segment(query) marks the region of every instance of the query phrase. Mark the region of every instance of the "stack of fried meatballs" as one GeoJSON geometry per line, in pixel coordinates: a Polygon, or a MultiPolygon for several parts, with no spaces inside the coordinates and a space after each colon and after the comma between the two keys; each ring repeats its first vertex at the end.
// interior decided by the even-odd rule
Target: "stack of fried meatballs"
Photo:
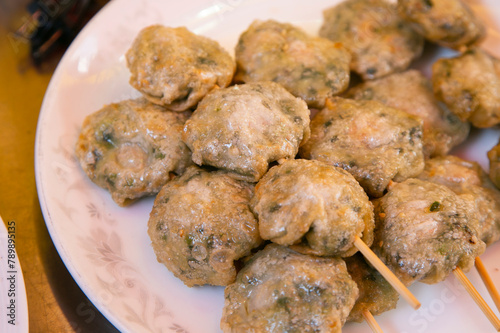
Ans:
{"type": "Polygon", "coordinates": [[[226,286],[222,325],[223,332],[340,332],[346,320],[361,321],[363,310],[376,315],[395,307],[399,296],[385,280],[365,262],[352,244],[357,236],[367,243],[407,286],[414,282],[436,283],[444,279],[456,266],[468,271],[476,257],[500,237],[500,145],[490,150],[491,180],[478,164],[448,155],[453,148],[466,140],[471,126],[490,127],[500,123],[500,61],[479,47],[486,29],[462,0],[399,0],[397,4],[383,0],[346,0],[326,10],[318,36],[311,36],[295,25],[272,20],[254,21],[240,37],[235,49],[235,59],[214,40],[195,34],[183,27],[150,26],[140,31],[126,55],[131,85],[144,96],[107,105],[84,120],[75,152],[83,170],[94,183],[110,192],[112,199],[122,207],[144,196],[156,195],[147,228],[157,259],[189,287],[206,284],[226,286]],[[457,56],[435,62],[431,79],[409,66],[422,54],[424,40],[459,51],[457,56]]]}

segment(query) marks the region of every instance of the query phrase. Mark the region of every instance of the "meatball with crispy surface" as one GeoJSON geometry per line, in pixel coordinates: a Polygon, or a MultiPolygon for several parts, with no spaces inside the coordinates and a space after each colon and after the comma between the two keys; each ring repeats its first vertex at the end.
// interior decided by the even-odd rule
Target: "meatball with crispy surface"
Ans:
{"type": "Polygon", "coordinates": [[[224,333],[237,333],[258,332],[263,333],[286,332],[317,333],[340,333],[347,317],[358,295],[358,289],[355,283],[348,274],[345,264],[341,259],[328,257],[317,257],[298,253],[288,248],[275,244],[269,244],[261,251],[254,255],[239,273],[234,283],[225,288],[225,302],[221,324],[224,333]]]}
{"type": "Polygon", "coordinates": [[[417,178],[437,183],[447,186],[457,194],[467,194],[471,195],[477,208],[479,223],[479,237],[485,242],[487,246],[500,239],[500,192],[491,181],[485,172],[477,162],[467,161],[455,156],[447,156],[443,157],[437,157],[426,161],[425,169],[417,178]]]}
{"type": "Polygon", "coordinates": [[[443,280],[457,267],[467,272],[474,264],[474,259],[485,251],[485,244],[479,237],[477,211],[472,199],[466,195],[458,195],[446,186],[417,179],[409,179],[401,183],[394,184],[385,196],[374,201],[376,223],[375,238],[372,249],[379,257],[395,274],[404,284],[409,285],[417,281],[429,284],[437,283],[443,280]]]}
{"type": "Polygon", "coordinates": [[[451,111],[457,115],[463,121],[469,120],[474,126],[482,128],[491,127],[500,123],[500,60],[480,49],[472,49],[459,56],[452,58],[443,58],[438,60],[433,66],[433,71],[432,78],[433,88],[437,98],[445,103],[451,111]]]}
{"type": "Polygon", "coordinates": [[[301,149],[300,153],[303,158],[319,160],[344,169],[351,173],[370,196],[375,197],[381,197],[390,181],[402,181],[408,178],[417,176],[424,169],[424,158],[422,146],[422,120],[405,112],[389,107],[377,101],[357,101],[335,97],[329,105],[315,116],[311,123],[311,137],[301,149]]]}
{"type": "Polygon", "coordinates": [[[302,160],[288,160],[281,165],[271,168],[258,183],[251,204],[252,209],[258,217],[261,237],[283,245],[292,245],[294,249],[300,252],[322,256],[352,256],[357,250],[353,244],[357,236],[370,246],[372,242],[374,225],[372,205],[363,189],[349,173],[342,169],[318,161],[302,160]]]}
{"type": "Polygon", "coordinates": [[[76,154],[81,166],[91,180],[101,187],[109,191],[114,201],[121,206],[125,206],[135,199],[145,196],[158,193],[163,185],[169,180],[169,173],[181,174],[191,162],[191,154],[188,148],[181,140],[181,133],[185,122],[191,113],[186,112],[182,113],[170,111],[149,102],[143,98],[128,100],[104,106],[101,110],[86,117],[76,147],[76,154]]]}
{"type": "Polygon", "coordinates": [[[351,52],[353,59],[351,63],[351,69],[360,75],[364,80],[379,78],[394,72],[405,70],[413,60],[422,54],[424,39],[418,34],[404,21],[398,15],[396,5],[385,0],[345,0],[339,4],[324,11],[324,21],[319,33],[321,37],[327,38],[335,42],[340,42],[351,52]]]}
{"type": "Polygon", "coordinates": [[[216,87],[226,87],[231,83],[235,69],[234,61],[227,51],[222,48],[217,42],[202,36],[195,35],[184,27],[172,28],[159,25],[153,25],[141,30],[126,54],[127,65],[131,73],[130,84],[139,91],[149,100],[154,103],[165,106],[174,111],[183,111],[193,107],[210,91],[216,87]]]}
{"type": "Polygon", "coordinates": [[[250,82],[263,81],[273,81],[279,83],[294,95],[305,100],[310,107],[319,108],[324,107],[326,99],[343,91],[348,87],[350,75],[349,71],[351,58],[350,54],[341,44],[332,42],[328,39],[308,36],[303,30],[290,24],[269,20],[267,21],[255,21],[240,37],[236,49],[237,72],[235,77],[236,81],[250,82]]]}
{"type": "Polygon", "coordinates": [[[310,112],[304,101],[293,96],[280,85],[272,82],[260,82],[238,85],[213,91],[201,102],[192,116],[186,123],[182,138],[192,151],[192,160],[199,165],[208,165],[233,172],[234,176],[240,179],[252,182],[257,182],[269,168],[269,163],[283,159],[293,159],[296,155],[300,146],[310,136],[309,121],[310,112]]]}
{"type": "Polygon", "coordinates": [[[427,39],[440,45],[456,49],[463,47],[467,47],[478,43],[482,40],[486,33],[486,29],[470,8],[461,0],[398,0],[398,11],[404,19],[411,23],[413,28],[427,39]]]}
{"type": "Polygon", "coordinates": [[[224,286],[233,282],[236,276],[235,261],[250,254],[251,250],[260,245],[261,241],[256,220],[249,207],[249,202],[253,192],[253,184],[236,180],[223,171],[207,171],[192,165],[182,176],[171,181],[162,188],[155,201],[148,224],[148,233],[152,241],[152,245],[159,262],[163,263],[171,272],[188,286],[209,284],[224,286]]]}
{"type": "Polygon", "coordinates": [[[469,133],[470,125],[466,122],[462,122],[459,118],[438,102],[434,95],[431,82],[419,72],[416,70],[409,70],[401,73],[395,73],[380,79],[365,82],[349,90],[347,97],[359,100],[376,100],[381,102],[388,106],[398,109],[419,117],[423,120],[423,135],[422,139],[423,143],[424,155],[427,157],[446,155],[452,148],[465,141],[469,133]]]}

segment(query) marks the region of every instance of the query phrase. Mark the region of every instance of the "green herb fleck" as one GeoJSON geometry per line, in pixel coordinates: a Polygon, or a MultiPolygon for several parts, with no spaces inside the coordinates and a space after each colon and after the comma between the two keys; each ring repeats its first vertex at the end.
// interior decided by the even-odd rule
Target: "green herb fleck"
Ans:
{"type": "Polygon", "coordinates": [[[430,207],[430,211],[433,212],[438,211],[440,208],[441,204],[438,202],[436,201],[432,203],[430,207]]]}

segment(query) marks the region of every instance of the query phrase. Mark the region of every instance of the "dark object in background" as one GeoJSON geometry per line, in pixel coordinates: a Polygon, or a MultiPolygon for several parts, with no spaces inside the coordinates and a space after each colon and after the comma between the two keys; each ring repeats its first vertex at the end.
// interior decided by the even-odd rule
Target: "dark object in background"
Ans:
{"type": "Polygon", "coordinates": [[[76,36],[81,29],[88,21],[107,1],[91,0],[35,0],[28,5],[27,9],[31,17],[17,30],[16,34],[30,42],[30,54],[35,66],[39,66],[53,54],[58,50],[64,50],[76,36]]]}

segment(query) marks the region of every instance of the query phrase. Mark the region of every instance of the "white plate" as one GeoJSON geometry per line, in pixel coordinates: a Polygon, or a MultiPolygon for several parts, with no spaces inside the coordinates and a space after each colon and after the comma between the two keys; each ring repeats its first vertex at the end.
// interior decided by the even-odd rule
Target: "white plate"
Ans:
{"type": "Polygon", "coordinates": [[[24,280],[21,267],[15,249],[17,240],[16,237],[16,221],[8,221],[6,226],[0,216],[0,303],[1,307],[0,326],[0,332],[13,333],[27,333],[29,326],[27,299],[24,280]]]}
{"type": "MultiPolygon", "coordinates": [[[[145,229],[153,199],[143,200],[127,208],[121,208],[114,204],[107,193],[89,181],[78,166],[72,153],[83,118],[108,103],[139,96],[128,84],[129,75],[123,56],[140,28],[156,23],[172,26],[184,25],[195,32],[216,39],[231,52],[240,33],[246,29],[252,20],[271,18],[300,25],[315,34],[321,21],[321,10],[337,2],[333,0],[300,1],[274,0],[229,0],[163,1],[113,0],[83,30],[66,53],[55,73],[46,94],[39,120],[36,142],[36,175],[40,201],[48,229],[59,253],[73,277],[99,310],[121,331],[138,332],[218,332],[223,303],[223,288],[215,287],[187,288],[162,265],[157,262],[145,229]]],[[[447,282],[432,286],[417,284],[410,288],[423,304],[419,311],[414,311],[401,299],[398,309],[379,316],[378,321],[386,332],[493,332],[493,328],[473,302],[450,276],[447,282]]],[[[485,152],[492,147],[499,137],[495,129],[474,134],[468,145],[459,150],[460,156],[478,160],[486,169],[487,163],[485,152]]],[[[500,5],[494,0],[472,2],[487,23],[500,22],[500,5]]],[[[493,279],[500,285],[500,243],[488,249],[482,258],[490,270],[493,279]]],[[[486,48],[500,56],[497,34],[491,32],[486,48]]],[[[368,332],[368,325],[355,323],[345,325],[344,332],[368,332]]],[[[476,273],[472,271],[469,276],[489,303],[493,305],[476,273]]]]}

